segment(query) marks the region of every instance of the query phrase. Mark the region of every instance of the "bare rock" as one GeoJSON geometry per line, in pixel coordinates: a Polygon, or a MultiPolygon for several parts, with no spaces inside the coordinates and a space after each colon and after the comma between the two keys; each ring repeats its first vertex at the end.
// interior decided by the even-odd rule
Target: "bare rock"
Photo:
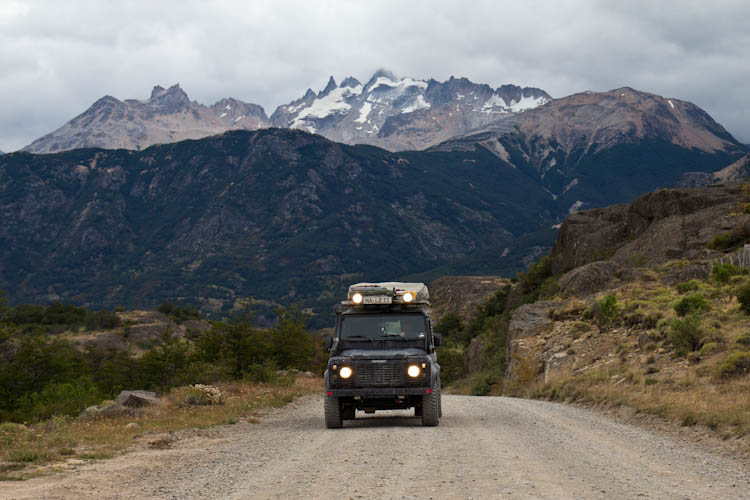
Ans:
{"type": "Polygon", "coordinates": [[[115,401],[116,403],[129,408],[138,408],[148,406],[161,404],[161,401],[154,392],[139,390],[131,391],[125,390],[120,393],[115,401]]]}
{"type": "Polygon", "coordinates": [[[466,362],[467,370],[469,374],[480,371],[482,367],[482,357],[485,347],[485,341],[480,337],[474,337],[468,347],[466,353],[466,362]]]}
{"type": "Polygon", "coordinates": [[[608,261],[598,261],[578,267],[562,276],[559,281],[560,290],[564,295],[581,296],[590,295],[604,290],[610,287],[611,283],[615,280],[622,269],[620,265],[616,263],[608,261]]]}

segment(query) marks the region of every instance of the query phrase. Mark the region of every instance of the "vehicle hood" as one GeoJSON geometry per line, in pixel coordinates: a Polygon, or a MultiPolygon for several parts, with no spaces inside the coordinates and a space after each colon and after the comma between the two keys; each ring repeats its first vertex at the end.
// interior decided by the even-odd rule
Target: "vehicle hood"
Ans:
{"type": "Polygon", "coordinates": [[[377,359],[400,358],[404,358],[412,356],[425,356],[426,352],[422,349],[416,348],[404,348],[400,349],[385,349],[381,350],[355,349],[347,349],[341,352],[338,356],[345,357],[350,357],[356,359],[377,359]]]}

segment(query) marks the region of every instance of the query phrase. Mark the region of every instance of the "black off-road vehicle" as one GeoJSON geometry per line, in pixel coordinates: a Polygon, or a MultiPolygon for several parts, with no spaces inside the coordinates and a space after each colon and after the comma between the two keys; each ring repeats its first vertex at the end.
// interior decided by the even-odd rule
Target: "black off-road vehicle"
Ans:
{"type": "Polygon", "coordinates": [[[437,362],[435,350],[441,343],[440,335],[432,332],[429,310],[429,297],[427,287],[420,283],[387,282],[383,283],[359,283],[350,287],[347,300],[336,306],[335,335],[326,339],[330,357],[325,375],[326,392],[325,399],[325,422],[327,428],[341,428],[344,420],[354,420],[357,410],[372,413],[378,410],[415,408],[415,416],[420,416],[424,426],[437,426],[442,415],[441,400],[440,367],[437,362]]]}

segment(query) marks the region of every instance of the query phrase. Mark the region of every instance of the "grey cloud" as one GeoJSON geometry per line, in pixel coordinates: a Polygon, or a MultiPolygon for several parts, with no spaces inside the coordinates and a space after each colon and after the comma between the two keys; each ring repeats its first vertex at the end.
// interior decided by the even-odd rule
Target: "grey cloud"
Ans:
{"type": "Polygon", "coordinates": [[[750,126],[746,82],[750,81],[750,31],[745,28],[750,9],[746,2],[598,2],[581,0],[529,2],[469,1],[300,2],[244,1],[214,3],[194,1],[128,2],[27,2],[4,0],[0,7],[0,150],[14,150],[61,125],[106,93],[121,98],[147,98],[152,85],[179,82],[192,98],[206,104],[228,96],[262,104],[270,114],[277,106],[300,96],[307,88],[322,89],[331,73],[339,80],[349,75],[366,80],[377,67],[387,67],[399,75],[443,80],[453,75],[496,86],[505,83],[540,87],[557,97],[586,90],[606,90],[624,85],[698,103],[740,140],[750,143],[750,126]]]}

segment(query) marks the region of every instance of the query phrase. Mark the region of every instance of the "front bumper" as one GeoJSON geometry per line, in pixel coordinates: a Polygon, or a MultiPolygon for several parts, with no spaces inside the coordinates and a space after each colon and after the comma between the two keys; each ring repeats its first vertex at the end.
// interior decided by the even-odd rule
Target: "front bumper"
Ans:
{"type": "Polygon", "coordinates": [[[382,397],[421,395],[427,394],[431,392],[431,387],[392,388],[351,388],[339,389],[331,388],[326,391],[326,396],[337,397],[354,397],[358,396],[363,398],[382,397]]]}

